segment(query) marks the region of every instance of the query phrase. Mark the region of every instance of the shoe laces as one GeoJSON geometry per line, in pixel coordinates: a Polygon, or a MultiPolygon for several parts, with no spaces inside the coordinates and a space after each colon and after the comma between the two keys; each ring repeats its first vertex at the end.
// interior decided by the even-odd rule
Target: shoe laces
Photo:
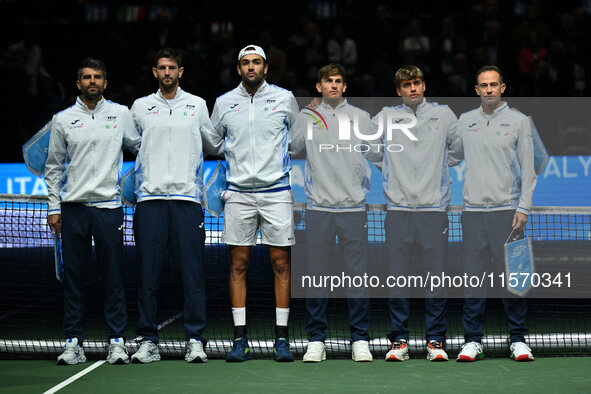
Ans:
{"type": "Polygon", "coordinates": [[[443,350],[443,346],[442,343],[436,340],[431,340],[430,342],[429,340],[428,347],[429,347],[433,349],[439,350],[443,350]]]}
{"type": "Polygon", "coordinates": [[[514,351],[519,351],[523,353],[531,352],[531,348],[523,342],[516,342],[512,344],[513,350],[514,351]]]}
{"type": "Polygon", "coordinates": [[[245,338],[237,338],[234,340],[233,349],[243,351],[247,348],[247,342],[245,338]]]}
{"type": "Polygon", "coordinates": [[[482,345],[474,341],[471,341],[473,342],[465,343],[462,347],[462,351],[465,350],[472,350],[481,351],[482,349],[482,345]]]}
{"type": "Polygon", "coordinates": [[[402,349],[406,347],[407,341],[402,339],[400,340],[396,340],[392,345],[392,349],[394,350],[398,350],[402,349]]]}
{"type": "Polygon", "coordinates": [[[277,338],[275,346],[275,348],[279,350],[279,349],[284,350],[284,349],[288,350],[289,348],[289,343],[287,339],[285,338],[277,338]]]}
{"type": "Polygon", "coordinates": [[[149,351],[151,343],[152,342],[146,341],[145,341],[140,344],[140,349],[139,347],[138,352],[145,352],[149,351]]]}
{"type": "Polygon", "coordinates": [[[199,351],[202,350],[202,343],[199,341],[189,341],[187,344],[188,348],[195,351],[199,351]]]}

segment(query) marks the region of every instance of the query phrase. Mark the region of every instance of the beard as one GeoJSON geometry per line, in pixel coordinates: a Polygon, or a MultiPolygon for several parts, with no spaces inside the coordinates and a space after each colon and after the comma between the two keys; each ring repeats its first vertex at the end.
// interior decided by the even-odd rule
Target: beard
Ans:
{"type": "Polygon", "coordinates": [[[262,75],[256,74],[256,75],[253,79],[249,80],[246,76],[243,76],[242,80],[245,85],[250,88],[254,88],[260,85],[264,79],[264,75],[262,75]]]}
{"type": "Polygon", "coordinates": [[[86,99],[90,101],[94,101],[99,99],[103,95],[104,89],[97,85],[96,86],[92,86],[97,88],[95,92],[91,92],[87,87],[87,89],[83,89],[81,90],[82,96],[86,99]]]}
{"type": "Polygon", "coordinates": [[[175,90],[178,86],[179,79],[177,78],[171,78],[170,82],[166,81],[163,79],[159,80],[159,84],[160,90],[166,93],[170,93],[175,90]]]}

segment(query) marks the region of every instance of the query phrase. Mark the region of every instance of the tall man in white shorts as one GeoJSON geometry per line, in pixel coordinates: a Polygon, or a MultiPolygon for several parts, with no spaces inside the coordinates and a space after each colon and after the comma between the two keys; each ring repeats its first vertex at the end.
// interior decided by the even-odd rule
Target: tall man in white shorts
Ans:
{"type": "Polygon", "coordinates": [[[257,45],[248,45],[239,52],[237,70],[242,79],[238,87],[217,98],[211,118],[212,123],[220,137],[224,138],[228,188],[224,194],[225,208],[222,241],[230,246],[231,262],[229,286],[235,330],[233,347],[226,360],[230,362],[239,362],[251,359],[252,355],[247,341],[246,318],[246,277],[251,246],[256,244],[259,226],[263,244],[268,245],[275,281],[276,314],[275,339],[273,358],[277,361],[294,361],[289,348],[287,324],[289,313],[290,291],[290,246],[295,243],[293,227],[293,199],[290,191],[289,174],[291,164],[288,148],[290,138],[289,131],[298,110],[293,94],[289,91],[267,83],[265,79],[268,68],[265,52],[257,45]]]}

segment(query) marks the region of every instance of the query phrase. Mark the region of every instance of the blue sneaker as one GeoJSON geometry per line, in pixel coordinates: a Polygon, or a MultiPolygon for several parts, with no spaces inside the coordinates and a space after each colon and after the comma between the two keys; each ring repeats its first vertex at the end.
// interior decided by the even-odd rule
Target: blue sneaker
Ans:
{"type": "Polygon", "coordinates": [[[249,360],[252,358],[251,350],[247,341],[246,337],[241,337],[236,339],[235,337],[232,350],[227,354],[226,361],[229,362],[241,362],[249,360]]]}
{"type": "Polygon", "coordinates": [[[280,362],[294,362],[294,357],[289,348],[290,348],[289,342],[287,338],[282,337],[280,338],[276,338],[275,343],[273,350],[273,360],[280,362]]]}

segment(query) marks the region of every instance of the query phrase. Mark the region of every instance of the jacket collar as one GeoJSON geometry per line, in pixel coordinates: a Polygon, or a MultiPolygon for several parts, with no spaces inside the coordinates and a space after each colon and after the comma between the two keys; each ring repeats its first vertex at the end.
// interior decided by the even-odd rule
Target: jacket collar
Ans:
{"type": "MultiPolygon", "coordinates": [[[[264,91],[268,85],[268,84],[265,80],[255,93],[253,97],[258,97],[264,93],[264,91]]],[[[241,81],[238,86],[239,91],[244,95],[250,98],[251,94],[247,92],[242,83],[241,81]]]]}
{"type": "MultiPolygon", "coordinates": [[[[181,88],[180,85],[177,89],[175,97],[173,100],[175,100],[179,98],[183,93],[184,92],[181,88]]],[[[158,89],[157,94],[162,100],[166,101],[168,100],[163,97],[160,89],[158,89]]]]}
{"type": "Polygon", "coordinates": [[[83,102],[80,96],[78,96],[76,100],[76,105],[82,110],[86,112],[99,111],[101,110],[104,105],[105,101],[106,101],[104,97],[102,97],[100,101],[98,101],[96,106],[94,110],[89,109],[87,105],[83,102]]]}
{"type": "Polygon", "coordinates": [[[346,98],[343,98],[343,101],[333,108],[331,105],[328,104],[327,105],[323,99],[319,105],[319,108],[325,110],[341,110],[345,108],[348,104],[346,98]]]}
{"type": "Polygon", "coordinates": [[[492,114],[488,114],[483,111],[482,104],[479,108],[480,110],[480,114],[484,117],[493,117],[498,115],[501,111],[505,110],[508,106],[507,102],[502,101],[500,106],[495,109],[492,114]]]}
{"type": "Polygon", "coordinates": [[[413,113],[418,113],[423,111],[427,105],[427,102],[425,98],[423,96],[423,99],[421,103],[417,106],[416,111],[413,111],[411,107],[405,104],[403,104],[403,107],[405,111],[413,113]]]}

